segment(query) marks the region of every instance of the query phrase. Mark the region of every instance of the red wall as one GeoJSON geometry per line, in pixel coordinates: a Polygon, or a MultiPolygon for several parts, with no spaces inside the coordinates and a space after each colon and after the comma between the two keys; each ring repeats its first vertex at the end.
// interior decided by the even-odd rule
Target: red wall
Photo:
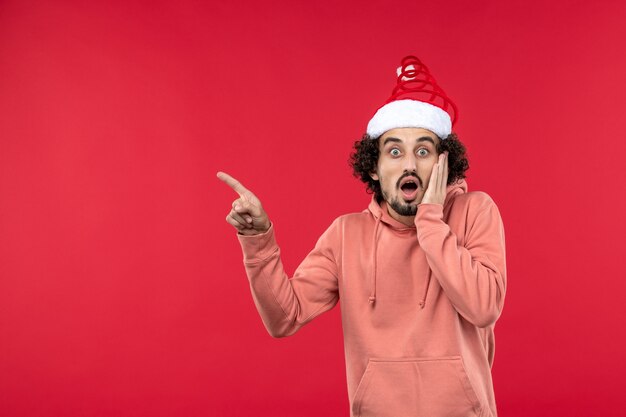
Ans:
{"type": "Polygon", "coordinates": [[[272,2],[166,2],[0,1],[0,416],[348,416],[348,405],[339,307],[316,319],[291,338],[273,339],[266,333],[252,301],[235,232],[224,220],[235,194],[214,176],[219,169],[230,173],[259,195],[276,227],[285,265],[290,274],[336,216],[365,208],[369,198],[346,164],[353,140],[359,139],[371,115],[389,95],[400,58],[411,52],[421,57],[461,110],[457,131],[470,150],[469,188],[488,192],[501,209],[507,237],[508,289],[504,313],[496,326],[496,356],[493,371],[498,408],[502,416],[622,416],[626,405],[621,376],[626,370],[624,332],[626,275],[623,260],[626,209],[623,166],[626,82],[626,5],[621,1],[545,1],[433,2],[272,2]]]}

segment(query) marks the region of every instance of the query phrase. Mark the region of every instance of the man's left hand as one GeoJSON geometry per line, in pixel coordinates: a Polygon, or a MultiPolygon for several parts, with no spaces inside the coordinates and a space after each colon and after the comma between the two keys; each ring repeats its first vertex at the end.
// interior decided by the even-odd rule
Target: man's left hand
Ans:
{"type": "Polygon", "coordinates": [[[433,167],[428,185],[424,195],[420,204],[429,203],[443,205],[446,196],[448,173],[448,165],[447,160],[448,152],[446,151],[439,155],[438,161],[433,167]]]}

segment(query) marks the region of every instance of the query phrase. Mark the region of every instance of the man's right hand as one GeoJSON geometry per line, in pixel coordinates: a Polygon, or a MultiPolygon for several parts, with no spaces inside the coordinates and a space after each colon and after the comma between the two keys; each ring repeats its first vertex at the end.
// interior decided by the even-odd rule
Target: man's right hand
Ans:
{"type": "Polygon", "coordinates": [[[259,200],[252,192],[247,189],[238,181],[229,175],[223,172],[218,172],[217,177],[228,185],[239,194],[239,198],[232,203],[232,207],[225,220],[234,227],[240,233],[246,235],[254,235],[266,232],[270,226],[270,221],[259,200]]]}

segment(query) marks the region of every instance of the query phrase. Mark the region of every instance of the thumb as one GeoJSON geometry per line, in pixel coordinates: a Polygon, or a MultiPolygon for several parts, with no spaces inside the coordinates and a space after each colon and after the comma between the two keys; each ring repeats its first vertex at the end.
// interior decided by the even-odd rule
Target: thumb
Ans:
{"type": "Polygon", "coordinates": [[[238,213],[248,213],[254,217],[260,217],[262,213],[260,208],[257,205],[246,199],[240,199],[240,201],[235,205],[234,210],[238,213]]]}

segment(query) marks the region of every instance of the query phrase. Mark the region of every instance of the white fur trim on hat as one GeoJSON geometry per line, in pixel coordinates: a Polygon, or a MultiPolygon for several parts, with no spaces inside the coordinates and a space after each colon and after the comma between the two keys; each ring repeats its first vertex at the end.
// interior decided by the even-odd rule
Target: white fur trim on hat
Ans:
{"type": "Polygon", "coordinates": [[[425,102],[408,99],[404,99],[391,102],[380,108],[369,122],[367,128],[367,134],[373,138],[377,138],[385,132],[391,129],[408,127],[423,128],[431,131],[443,140],[451,133],[451,119],[448,113],[440,108],[425,102]]]}

